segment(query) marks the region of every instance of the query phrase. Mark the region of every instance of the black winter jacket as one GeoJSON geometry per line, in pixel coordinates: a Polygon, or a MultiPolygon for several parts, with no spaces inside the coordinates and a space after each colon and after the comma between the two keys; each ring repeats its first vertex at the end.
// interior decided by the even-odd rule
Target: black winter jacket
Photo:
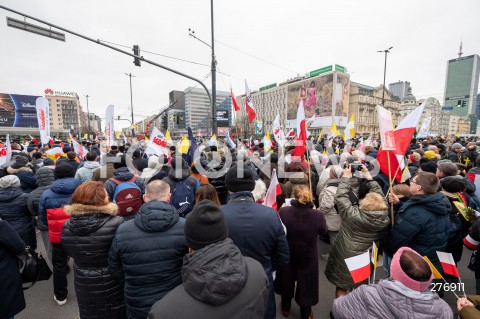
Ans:
{"type": "Polygon", "coordinates": [[[28,194],[23,193],[20,188],[12,187],[8,188],[0,188],[0,218],[7,221],[18,234],[29,248],[36,249],[36,238],[33,220],[27,206],[27,202],[28,194]]]}
{"type": "Polygon", "coordinates": [[[268,279],[260,263],[251,258],[242,256],[240,251],[230,238],[210,245],[186,255],[182,269],[182,284],[178,286],[153,306],[148,317],[150,319],[171,319],[182,318],[211,319],[236,318],[240,319],[247,318],[252,319],[263,318],[267,306],[268,284],[268,279]]]}
{"type": "Polygon", "coordinates": [[[36,184],[35,175],[32,170],[28,167],[22,167],[17,169],[11,168],[13,167],[8,167],[6,170],[7,173],[11,175],[15,175],[20,179],[22,192],[29,193],[32,191],[36,188],[36,184]]]}
{"type": "Polygon", "coordinates": [[[165,202],[151,201],[144,204],[133,219],[122,224],[118,229],[109,254],[109,267],[111,274],[120,279],[125,281],[125,300],[128,318],[146,318],[153,304],[181,283],[181,274],[182,260],[188,249],[184,236],[184,227],[185,219],[180,217],[173,206],[165,202]]]}
{"type": "MultiPolygon", "coordinates": [[[[37,188],[31,192],[28,196],[28,200],[27,202],[28,208],[32,216],[38,216],[40,198],[44,191],[48,190],[51,186],[55,180],[53,170],[47,167],[41,167],[36,171],[35,176],[37,184],[37,188]]],[[[44,223],[39,219],[37,223],[37,227],[41,230],[48,230],[48,225],[44,225],[44,223]]]]}
{"type": "Polygon", "coordinates": [[[123,218],[116,216],[117,207],[113,202],[103,206],[96,206],[76,204],[64,206],[64,211],[72,217],[64,223],[61,238],[62,246],[66,253],[74,259],[74,277],[75,289],[81,318],[102,318],[109,319],[126,318],[123,282],[113,277],[108,270],[108,254],[118,226],[123,222],[123,218]]]}
{"type": "Polygon", "coordinates": [[[427,256],[439,271],[442,269],[436,251],[445,252],[451,227],[449,217],[449,211],[446,205],[445,196],[441,193],[437,193],[433,195],[411,195],[408,201],[403,204],[395,216],[394,224],[388,235],[385,250],[389,256],[393,256],[398,249],[404,246],[410,247],[423,256],[427,256]]]}
{"type": "Polygon", "coordinates": [[[26,305],[22,288],[22,282],[18,268],[16,255],[25,250],[25,244],[7,221],[0,220],[0,280],[1,286],[0,290],[1,294],[0,303],[0,319],[7,319],[12,317],[24,309],[26,305]]]}

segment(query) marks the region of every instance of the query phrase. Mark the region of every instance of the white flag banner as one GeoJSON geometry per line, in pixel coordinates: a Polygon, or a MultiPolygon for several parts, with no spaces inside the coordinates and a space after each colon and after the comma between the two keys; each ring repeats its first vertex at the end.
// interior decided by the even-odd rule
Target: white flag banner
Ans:
{"type": "Polygon", "coordinates": [[[107,107],[106,114],[106,125],[105,129],[106,133],[106,137],[107,147],[109,147],[109,148],[113,145],[114,141],[114,105],[110,105],[107,107]]]}
{"type": "Polygon", "coordinates": [[[43,144],[48,144],[51,139],[50,134],[50,126],[49,107],[49,103],[47,99],[43,97],[36,98],[36,109],[41,142],[43,144]]]}
{"type": "Polygon", "coordinates": [[[0,148],[0,165],[3,165],[7,163],[11,160],[12,152],[10,144],[9,134],[7,134],[6,138],[6,142],[4,146],[5,147],[0,148]]]}
{"type": "Polygon", "coordinates": [[[385,150],[396,150],[392,117],[391,111],[389,111],[383,107],[378,104],[376,107],[379,125],[381,139],[382,149],[385,150]]]}
{"type": "Polygon", "coordinates": [[[74,151],[79,157],[79,158],[83,160],[86,155],[88,151],[87,150],[84,146],[79,144],[71,134],[70,133],[70,138],[72,141],[74,151]]]}
{"type": "Polygon", "coordinates": [[[147,144],[147,148],[146,153],[156,154],[158,156],[164,155],[168,156],[169,152],[166,139],[162,132],[155,127],[154,126],[148,142],[147,144]]]}
{"type": "Polygon", "coordinates": [[[422,136],[427,134],[427,130],[430,124],[432,117],[429,117],[425,118],[420,129],[418,133],[418,135],[422,136]]]}
{"type": "Polygon", "coordinates": [[[273,126],[272,131],[274,133],[274,137],[276,141],[280,141],[281,137],[280,133],[281,129],[280,120],[280,116],[278,112],[273,122],[273,126]]]}

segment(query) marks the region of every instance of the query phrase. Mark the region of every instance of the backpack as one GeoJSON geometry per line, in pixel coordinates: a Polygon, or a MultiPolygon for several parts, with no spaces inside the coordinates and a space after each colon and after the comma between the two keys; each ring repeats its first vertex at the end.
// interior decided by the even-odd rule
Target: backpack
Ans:
{"type": "Polygon", "coordinates": [[[171,197],[170,204],[174,206],[177,210],[180,216],[181,217],[185,217],[189,212],[193,210],[194,204],[195,203],[194,192],[188,181],[188,177],[184,179],[176,182],[171,193],[171,197]]]}
{"type": "Polygon", "coordinates": [[[123,216],[138,212],[138,211],[142,205],[142,192],[140,188],[134,183],[137,177],[138,176],[133,176],[131,180],[125,181],[120,181],[114,178],[110,178],[109,180],[115,183],[117,186],[114,193],[113,198],[114,203],[116,203],[118,207],[118,215],[123,216]]]}

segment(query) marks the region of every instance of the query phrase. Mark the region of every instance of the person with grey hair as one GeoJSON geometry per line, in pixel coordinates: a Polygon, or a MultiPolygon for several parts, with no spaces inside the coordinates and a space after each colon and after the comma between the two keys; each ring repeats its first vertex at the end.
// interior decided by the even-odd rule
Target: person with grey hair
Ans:
{"type": "Polygon", "coordinates": [[[439,179],[450,176],[456,176],[458,173],[458,169],[455,163],[441,163],[437,165],[437,168],[436,175],[439,179]]]}
{"type": "Polygon", "coordinates": [[[455,143],[451,145],[450,152],[448,152],[447,159],[451,160],[453,162],[460,162],[459,153],[462,151],[463,147],[460,143],[455,143]]]}
{"type": "Polygon", "coordinates": [[[37,246],[34,224],[27,205],[28,195],[22,191],[20,180],[16,175],[8,175],[0,178],[0,219],[7,221],[25,243],[26,245],[35,250],[37,246]]]}

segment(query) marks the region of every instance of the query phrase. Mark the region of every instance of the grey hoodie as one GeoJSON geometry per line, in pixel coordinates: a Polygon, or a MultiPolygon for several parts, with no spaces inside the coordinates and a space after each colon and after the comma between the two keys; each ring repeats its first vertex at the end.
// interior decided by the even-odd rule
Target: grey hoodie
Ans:
{"type": "Polygon", "coordinates": [[[83,166],[76,171],[75,178],[79,180],[80,180],[81,184],[92,180],[93,175],[93,171],[102,166],[96,161],[86,161],[83,166]]]}

